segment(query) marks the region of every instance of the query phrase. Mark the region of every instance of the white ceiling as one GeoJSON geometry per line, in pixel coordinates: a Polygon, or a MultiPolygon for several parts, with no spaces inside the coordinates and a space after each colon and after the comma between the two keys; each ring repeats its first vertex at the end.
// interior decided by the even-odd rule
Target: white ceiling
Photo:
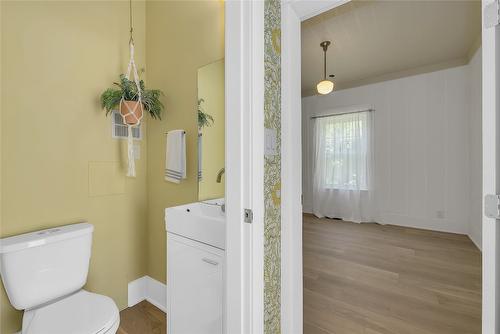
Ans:
{"type": "Polygon", "coordinates": [[[303,22],[302,27],[302,96],[315,95],[315,86],[323,76],[323,53],[319,43],[324,40],[333,41],[327,52],[327,74],[335,74],[336,89],[348,88],[384,80],[465,64],[480,44],[481,22],[481,1],[412,1],[408,0],[392,1],[380,1],[353,1],[303,22]]]}

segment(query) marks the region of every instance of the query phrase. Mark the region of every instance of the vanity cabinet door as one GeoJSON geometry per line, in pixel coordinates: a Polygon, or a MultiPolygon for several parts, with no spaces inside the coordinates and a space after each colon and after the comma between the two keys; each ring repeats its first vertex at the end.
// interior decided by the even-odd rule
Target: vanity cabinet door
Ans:
{"type": "Polygon", "coordinates": [[[168,326],[168,334],[223,334],[223,266],[224,254],[222,250],[168,233],[167,246],[167,273],[168,277],[167,284],[168,290],[167,294],[168,304],[167,320],[168,326]]]}

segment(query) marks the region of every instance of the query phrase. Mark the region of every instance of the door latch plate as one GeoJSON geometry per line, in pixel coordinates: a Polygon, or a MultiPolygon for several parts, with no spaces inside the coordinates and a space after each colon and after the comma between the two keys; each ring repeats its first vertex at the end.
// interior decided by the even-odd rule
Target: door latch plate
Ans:
{"type": "Polygon", "coordinates": [[[500,195],[486,195],[485,198],[485,214],[488,218],[499,219],[500,219],[500,195]]]}
{"type": "Polygon", "coordinates": [[[244,222],[247,223],[252,223],[253,219],[253,211],[250,209],[244,209],[244,222]]]}
{"type": "Polygon", "coordinates": [[[491,3],[487,5],[486,6],[484,10],[484,22],[485,28],[491,28],[496,26],[500,24],[500,0],[496,0],[491,3]]]}

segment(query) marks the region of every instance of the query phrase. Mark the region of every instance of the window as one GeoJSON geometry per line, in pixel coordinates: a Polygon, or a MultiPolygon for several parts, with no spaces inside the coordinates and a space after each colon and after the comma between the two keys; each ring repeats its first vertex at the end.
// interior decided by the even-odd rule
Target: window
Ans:
{"type": "Polygon", "coordinates": [[[368,111],[362,112],[350,113],[318,118],[316,120],[316,173],[322,188],[331,189],[358,190],[368,190],[368,177],[370,165],[369,157],[370,133],[371,129],[369,128],[371,113],[368,111]]]}

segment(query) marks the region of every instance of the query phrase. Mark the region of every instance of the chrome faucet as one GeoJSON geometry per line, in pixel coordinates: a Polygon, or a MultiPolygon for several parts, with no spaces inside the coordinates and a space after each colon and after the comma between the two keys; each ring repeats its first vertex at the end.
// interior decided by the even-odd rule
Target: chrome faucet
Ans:
{"type": "Polygon", "coordinates": [[[221,183],[222,176],[225,172],[225,168],[222,168],[218,171],[216,181],[217,183],[221,183]]]}

